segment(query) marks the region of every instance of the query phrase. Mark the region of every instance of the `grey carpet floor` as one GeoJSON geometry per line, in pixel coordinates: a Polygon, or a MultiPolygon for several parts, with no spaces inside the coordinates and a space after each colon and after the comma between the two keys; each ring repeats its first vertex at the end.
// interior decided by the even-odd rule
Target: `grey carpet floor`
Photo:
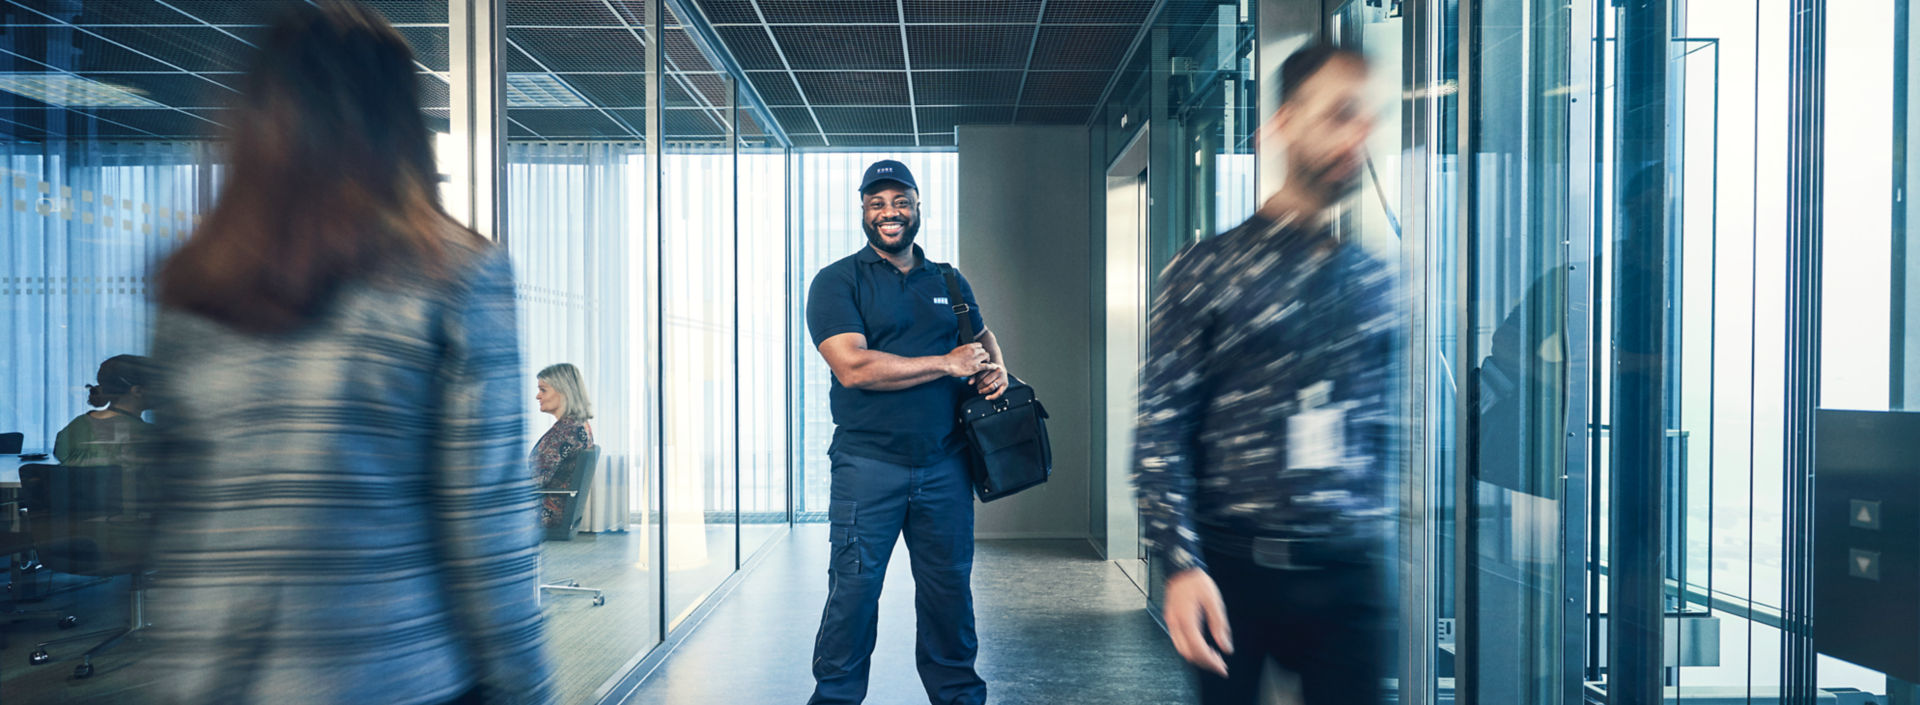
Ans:
{"type": "MultiPolygon", "coordinates": [[[[1143,609],[1144,597],[1116,566],[1101,560],[1084,541],[1034,540],[985,540],[978,543],[973,581],[981,649],[977,668],[988,685],[990,703],[1013,705],[1087,705],[1192,703],[1191,679],[1164,634],[1143,609]]],[[[630,705],[801,705],[811,693],[810,654],[826,593],[827,539],[824,525],[800,525],[720,604],[626,702],[630,705]]],[[[868,704],[908,705],[927,701],[913,666],[913,589],[907,554],[902,543],[891,560],[881,604],[881,621],[868,704]]]]}

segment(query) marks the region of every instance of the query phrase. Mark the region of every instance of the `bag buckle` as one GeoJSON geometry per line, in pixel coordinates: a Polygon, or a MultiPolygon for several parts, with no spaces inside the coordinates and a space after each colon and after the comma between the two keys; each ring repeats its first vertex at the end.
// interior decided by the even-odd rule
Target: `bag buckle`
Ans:
{"type": "Polygon", "coordinates": [[[971,311],[972,307],[968,304],[964,303],[959,303],[951,306],[952,311],[957,315],[963,315],[971,311]]]}
{"type": "Polygon", "coordinates": [[[1255,565],[1263,568],[1294,571],[1319,570],[1318,566],[1302,565],[1295,562],[1296,546],[1320,539],[1278,538],[1253,538],[1252,543],[1252,558],[1255,565]]]}

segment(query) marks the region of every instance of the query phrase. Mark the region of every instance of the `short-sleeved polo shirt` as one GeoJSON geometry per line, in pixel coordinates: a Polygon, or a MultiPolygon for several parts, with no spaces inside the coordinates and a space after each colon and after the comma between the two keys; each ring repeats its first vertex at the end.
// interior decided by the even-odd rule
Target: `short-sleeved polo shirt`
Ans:
{"type": "MultiPolygon", "coordinates": [[[[903,357],[924,357],[948,354],[958,345],[959,325],[942,272],[916,245],[913,251],[920,264],[905,274],[868,246],[818,272],[808,294],[806,313],[808,328],[816,348],[828,338],[847,333],[864,334],[869,349],[903,357]]],[[[831,450],[903,465],[927,466],[946,458],[963,447],[956,414],[959,404],[975,391],[961,378],[946,377],[903,390],[879,391],[848,388],[833,378],[829,397],[836,430],[831,450]]],[[[987,329],[968,281],[961,275],[959,285],[976,333],[987,329]]]]}

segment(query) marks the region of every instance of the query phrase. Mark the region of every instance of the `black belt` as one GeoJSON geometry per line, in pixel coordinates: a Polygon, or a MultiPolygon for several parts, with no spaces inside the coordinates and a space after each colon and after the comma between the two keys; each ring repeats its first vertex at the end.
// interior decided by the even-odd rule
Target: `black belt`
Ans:
{"type": "Polygon", "coordinates": [[[1217,553],[1250,562],[1261,568],[1294,571],[1310,571],[1367,564],[1379,559],[1380,541],[1369,537],[1354,535],[1320,536],[1294,535],[1249,535],[1202,524],[1195,527],[1204,551],[1217,553]]]}

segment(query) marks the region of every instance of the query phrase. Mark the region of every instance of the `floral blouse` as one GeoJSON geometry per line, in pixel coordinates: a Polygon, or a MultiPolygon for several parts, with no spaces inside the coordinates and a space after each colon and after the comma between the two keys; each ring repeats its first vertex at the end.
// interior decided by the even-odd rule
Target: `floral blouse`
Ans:
{"type": "MultiPolygon", "coordinates": [[[[563,473],[573,455],[593,445],[592,430],[583,419],[563,418],[556,421],[534,446],[529,458],[538,488],[544,490],[570,490],[573,478],[563,473]]],[[[565,519],[567,507],[579,497],[551,494],[543,495],[540,510],[541,526],[545,528],[558,528],[565,519]]]]}

